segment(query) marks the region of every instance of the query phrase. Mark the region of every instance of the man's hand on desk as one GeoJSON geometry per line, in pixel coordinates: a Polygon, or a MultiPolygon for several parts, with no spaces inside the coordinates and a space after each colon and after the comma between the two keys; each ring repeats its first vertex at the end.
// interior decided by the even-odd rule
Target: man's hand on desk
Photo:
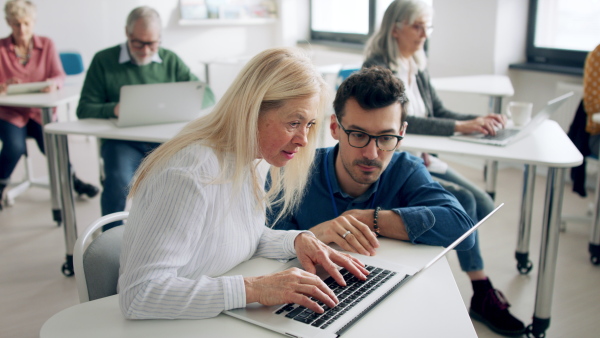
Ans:
{"type": "Polygon", "coordinates": [[[375,235],[372,231],[366,224],[366,218],[370,217],[371,224],[373,221],[373,209],[369,210],[350,210],[338,217],[329,221],[324,222],[310,229],[309,229],[318,239],[327,244],[331,243],[335,243],[345,250],[351,252],[362,254],[368,256],[372,256],[376,254],[375,249],[379,247],[379,243],[375,235]],[[362,220],[358,219],[359,216],[362,220]]]}
{"type": "Polygon", "coordinates": [[[497,114],[489,114],[489,115],[471,120],[461,121],[456,121],[455,126],[455,132],[459,132],[464,134],[481,133],[487,135],[496,135],[496,130],[504,128],[506,121],[505,116],[497,114]]]}
{"type": "Polygon", "coordinates": [[[114,108],[114,114],[117,118],[119,115],[120,106],[118,103],[114,108]]]}

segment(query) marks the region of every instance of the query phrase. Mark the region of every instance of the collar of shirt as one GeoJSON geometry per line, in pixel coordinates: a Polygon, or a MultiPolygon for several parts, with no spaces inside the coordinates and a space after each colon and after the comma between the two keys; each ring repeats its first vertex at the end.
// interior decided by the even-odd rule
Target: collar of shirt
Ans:
{"type": "Polygon", "coordinates": [[[332,191],[334,195],[338,195],[345,199],[351,199],[355,202],[360,203],[368,200],[377,190],[379,185],[380,179],[379,179],[369,187],[367,191],[361,195],[355,198],[342,191],[338,183],[337,176],[335,171],[335,167],[334,163],[339,150],[339,144],[332,148],[327,151],[327,156],[325,160],[328,167],[328,171],[329,175],[327,178],[331,184],[332,191]]]}
{"type": "MultiPolygon", "coordinates": [[[[126,42],[120,45],[121,49],[120,48],[119,62],[120,64],[128,62],[132,62],[131,57],[129,53],[128,47],[126,42]]],[[[162,60],[159,55],[158,50],[153,56],[151,61],[154,62],[158,63],[162,63],[162,60]]]]}
{"type": "MultiPolygon", "coordinates": [[[[33,34],[32,38],[33,46],[32,44],[32,49],[42,49],[42,41],[39,36],[33,34]]],[[[15,49],[15,45],[12,38],[12,35],[9,35],[7,39],[4,39],[6,45],[8,49],[13,53],[15,49]]]]}

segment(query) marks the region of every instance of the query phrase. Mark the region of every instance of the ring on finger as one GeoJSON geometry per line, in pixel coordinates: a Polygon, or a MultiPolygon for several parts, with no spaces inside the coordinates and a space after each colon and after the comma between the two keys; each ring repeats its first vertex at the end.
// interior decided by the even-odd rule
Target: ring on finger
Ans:
{"type": "Polygon", "coordinates": [[[347,237],[350,233],[351,235],[351,230],[350,232],[349,230],[345,232],[342,236],[343,239],[346,239],[346,235],[347,237]]]}

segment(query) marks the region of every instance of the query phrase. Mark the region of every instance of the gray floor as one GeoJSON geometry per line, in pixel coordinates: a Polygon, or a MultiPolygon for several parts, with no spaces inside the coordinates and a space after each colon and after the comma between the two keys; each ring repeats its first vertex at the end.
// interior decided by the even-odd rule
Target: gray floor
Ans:
{"type": "MultiPolygon", "coordinates": [[[[6,208],[0,215],[0,337],[36,337],[43,323],[56,312],[78,303],[75,279],[64,277],[59,269],[64,261],[65,249],[63,229],[55,225],[51,218],[49,193],[41,189],[31,189],[16,200],[14,206],[6,208]]],[[[534,311],[542,207],[544,199],[545,177],[537,177],[531,248],[531,258],[535,266],[529,275],[518,275],[514,258],[522,176],[522,170],[508,167],[499,170],[497,201],[506,203],[505,207],[480,229],[481,243],[487,272],[495,286],[502,290],[512,305],[511,311],[529,325],[534,311]]],[[[587,249],[589,238],[589,225],[581,223],[569,223],[566,232],[561,233],[550,329],[546,332],[548,337],[597,337],[600,330],[600,292],[597,288],[600,284],[600,268],[590,265],[587,249]]],[[[97,182],[96,141],[77,137],[70,139],[72,162],[79,175],[87,181],[97,182]]],[[[76,204],[78,228],[82,229],[99,216],[99,197],[92,200],[77,200],[76,204]]],[[[572,194],[567,183],[564,201],[563,213],[584,215],[591,198],[583,199],[572,194]]],[[[448,256],[459,288],[467,307],[472,293],[470,282],[460,270],[455,254],[448,256]]],[[[453,162],[452,166],[477,183],[483,185],[481,170],[453,162]]],[[[29,144],[38,175],[43,174],[45,167],[43,157],[29,144]]],[[[474,325],[479,337],[499,337],[475,321],[474,325]]]]}

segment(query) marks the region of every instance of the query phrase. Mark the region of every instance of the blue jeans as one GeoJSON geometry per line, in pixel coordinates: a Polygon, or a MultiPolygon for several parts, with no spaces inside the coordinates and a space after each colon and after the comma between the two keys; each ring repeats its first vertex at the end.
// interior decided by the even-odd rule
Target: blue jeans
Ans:
{"type": "MultiPolygon", "coordinates": [[[[103,184],[103,190],[101,196],[101,212],[103,216],[112,213],[122,211],[125,209],[129,185],[138,167],[147,154],[160,145],[159,143],[116,140],[102,140],[101,153],[104,163],[104,170],[105,178],[103,184]]],[[[103,228],[107,230],[120,223],[115,222],[103,228]]]]}
{"type": "MultiPolygon", "coordinates": [[[[457,198],[467,213],[477,222],[494,209],[494,202],[488,194],[472,183],[455,171],[449,167],[445,174],[431,173],[432,176],[454,184],[450,185],[441,182],[443,186],[457,198]],[[468,198],[470,194],[472,199],[468,198]]],[[[457,251],[457,253],[462,270],[466,272],[483,270],[484,266],[479,245],[478,233],[476,231],[475,240],[475,244],[470,250],[462,251],[457,251]]]]}
{"type": "Polygon", "coordinates": [[[0,152],[0,184],[8,184],[11,176],[20,158],[27,152],[26,143],[26,137],[28,136],[32,137],[36,140],[38,147],[42,153],[45,153],[44,146],[42,126],[33,120],[30,119],[26,126],[20,128],[10,123],[0,119],[0,139],[2,142],[2,148],[0,152]]]}

